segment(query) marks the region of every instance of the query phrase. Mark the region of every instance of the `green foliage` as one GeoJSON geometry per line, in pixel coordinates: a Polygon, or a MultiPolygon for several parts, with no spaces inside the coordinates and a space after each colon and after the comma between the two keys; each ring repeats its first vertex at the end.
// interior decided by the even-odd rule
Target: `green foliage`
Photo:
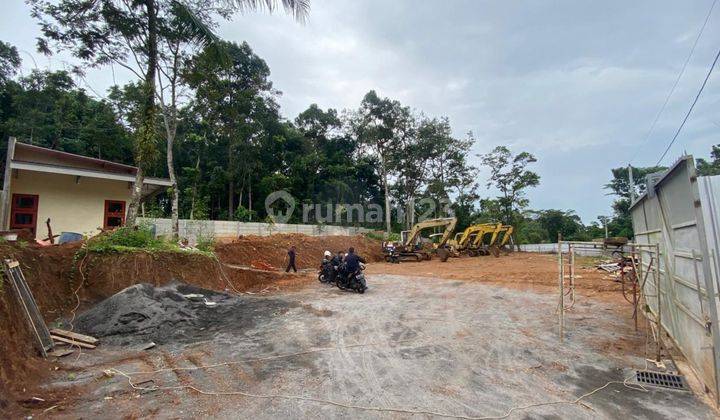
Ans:
{"type": "Polygon", "coordinates": [[[526,189],[539,185],[540,179],[538,174],[525,168],[530,164],[536,162],[536,158],[528,152],[522,152],[513,156],[510,150],[504,146],[498,146],[491,152],[481,156],[483,164],[488,167],[491,174],[486,186],[495,188],[501,193],[496,199],[496,203],[501,213],[501,221],[505,224],[514,224],[519,212],[528,206],[529,202],[525,196],[526,189]]]}
{"type": "Polygon", "coordinates": [[[216,239],[212,236],[199,236],[197,240],[195,247],[199,250],[206,253],[214,253],[215,247],[217,243],[216,239]]]}
{"type": "MultiPolygon", "coordinates": [[[[631,190],[629,180],[629,175],[627,167],[623,167],[619,168],[615,168],[611,170],[613,177],[609,183],[605,184],[604,188],[610,190],[612,194],[619,196],[620,198],[629,199],[631,190]]],[[[633,175],[633,180],[635,184],[635,193],[636,197],[644,193],[647,187],[647,175],[654,173],[663,171],[667,169],[666,167],[658,166],[652,167],[639,167],[641,168],[632,167],[633,175]]]]}
{"type": "Polygon", "coordinates": [[[711,160],[709,161],[702,158],[697,158],[697,167],[698,175],[703,176],[707,176],[720,175],[720,145],[713,145],[711,153],[711,160]]]}
{"type": "MultiPolygon", "coordinates": [[[[94,99],[88,96],[85,91],[76,86],[68,73],[64,71],[52,72],[33,71],[29,76],[1,85],[0,133],[4,139],[10,136],[16,136],[21,140],[45,147],[62,150],[73,153],[110,160],[122,163],[132,163],[132,146],[128,131],[118,122],[115,111],[108,102],[94,99]]],[[[7,146],[2,142],[3,149],[7,146]]]]}
{"type": "Polygon", "coordinates": [[[0,84],[3,84],[9,81],[17,72],[22,62],[16,47],[6,42],[0,41],[0,84]]]}
{"type": "Polygon", "coordinates": [[[164,208],[156,202],[149,202],[145,204],[144,208],[145,212],[145,217],[150,218],[163,218],[168,216],[164,208]]]}
{"type": "Polygon", "coordinates": [[[235,210],[234,219],[237,221],[248,222],[251,220],[255,213],[254,211],[247,209],[243,206],[241,205],[235,210]]]}
{"type": "Polygon", "coordinates": [[[151,230],[148,226],[138,226],[136,227],[121,227],[113,231],[99,235],[88,240],[86,247],[88,251],[99,252],[121,251],[134,249],[153,250],[173,250],[177,248],[177,245],[156,238],[151,230]]]}
{"type": "MultiPolygon", "coordinates": [[[[609,236],[619,236],[631,238],[633,237],[632,221],[630,211],[630,205],[631,189],[629,181],[629,173],[626,167],[616,168],[611,170],[613,177],[609,183],[604,186],[604,188],[610,190],[612,194],[619,197],[613,202],[612,206],[614,213],[613,218],[607,221],[608,231],[609,236]]],[[[633,175],[633,179],[636,197],[644,193],[647,188],[647,175],[665,170],[668,168],[655,166],[656,167],[644,167],[638,168],[632,167],[633,175]]]]}
{"type": "Polygon", "coordinates": [[[530,219],[525,221],[521,230],[515,235],[517,243],[521,244],[525,244],[546,243],[551,242],[549,233],[542,225],[539,221],[530,219]]]}

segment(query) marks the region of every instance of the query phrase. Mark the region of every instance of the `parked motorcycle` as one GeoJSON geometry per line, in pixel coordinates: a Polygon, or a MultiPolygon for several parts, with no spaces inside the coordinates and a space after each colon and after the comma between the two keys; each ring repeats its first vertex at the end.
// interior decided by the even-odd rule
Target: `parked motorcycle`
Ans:
{"type": "Polygon", "coordinates": [[[339,289],[354,291],[363,294],[367,289],[367,283],[363,271],[365,267],[364,263],[360,265],[360,270],[357,271],[354,276],[350,273],[347,273],[344,269],[344,263],[337,276],[336,283],[339,289]]]}

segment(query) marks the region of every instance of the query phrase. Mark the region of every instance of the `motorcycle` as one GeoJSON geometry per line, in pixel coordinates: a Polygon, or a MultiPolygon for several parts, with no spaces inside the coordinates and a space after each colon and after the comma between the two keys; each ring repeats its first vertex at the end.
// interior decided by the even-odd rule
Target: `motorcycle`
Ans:
{"type": "Polygon", "coordinates": [[[360,270],[357,271],[353,277],[352,273],[347,273],[344,269],[344,263],[338,274],[336,283],[339,289],[346,290],[355,291],[362,294],[367,290],[367,283],[363,271],[365,267],[364,263],[360,265],[360,270]]]}
{"type": "Polygon", "coordinates": [[[331,260],[323,260],[321,268],[318,273],[318,280],[322,283],[332,283],[334,280],[334,272],[335,268],[333,266],[331,260]]]}

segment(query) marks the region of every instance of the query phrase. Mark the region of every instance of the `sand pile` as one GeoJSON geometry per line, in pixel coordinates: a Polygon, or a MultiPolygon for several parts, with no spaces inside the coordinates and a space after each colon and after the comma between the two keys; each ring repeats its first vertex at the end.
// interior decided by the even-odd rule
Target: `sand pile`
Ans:
{"type": "Polygon", "coordinates": [[[79,316],[75,324],[76,331],[100,338],[103,344],[118,345],[144,344],[151,341],[160,344],[175,342],[188,343],[207,339],[219,333],[241,330],[251,326],[259,312],[272,312],[288,304],[283,301],[272,299],[256,299],[234,296],[180,283],[174,282],[161,287],[154,287],[149,284],[137,284],[127,288],[101,302],[79,316]]]}

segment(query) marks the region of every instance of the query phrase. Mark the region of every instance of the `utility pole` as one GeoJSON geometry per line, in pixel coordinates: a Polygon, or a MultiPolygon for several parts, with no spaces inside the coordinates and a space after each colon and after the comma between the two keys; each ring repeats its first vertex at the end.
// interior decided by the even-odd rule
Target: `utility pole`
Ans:
{"type": "Polygon", "coordinates": [[[630,193],[630,197],[631,205],[635,200],[635,186],[633,176],[632,167],[629,163],[628,166],[629,186],[630,193]]]}
{"type": "Polygon", "coordinates": [[[605,239],[607,239],[607,218],[602,220],[604,221],[602,222],[606,222],[602,224],[606,225],[605,226],[605,239]]]}

